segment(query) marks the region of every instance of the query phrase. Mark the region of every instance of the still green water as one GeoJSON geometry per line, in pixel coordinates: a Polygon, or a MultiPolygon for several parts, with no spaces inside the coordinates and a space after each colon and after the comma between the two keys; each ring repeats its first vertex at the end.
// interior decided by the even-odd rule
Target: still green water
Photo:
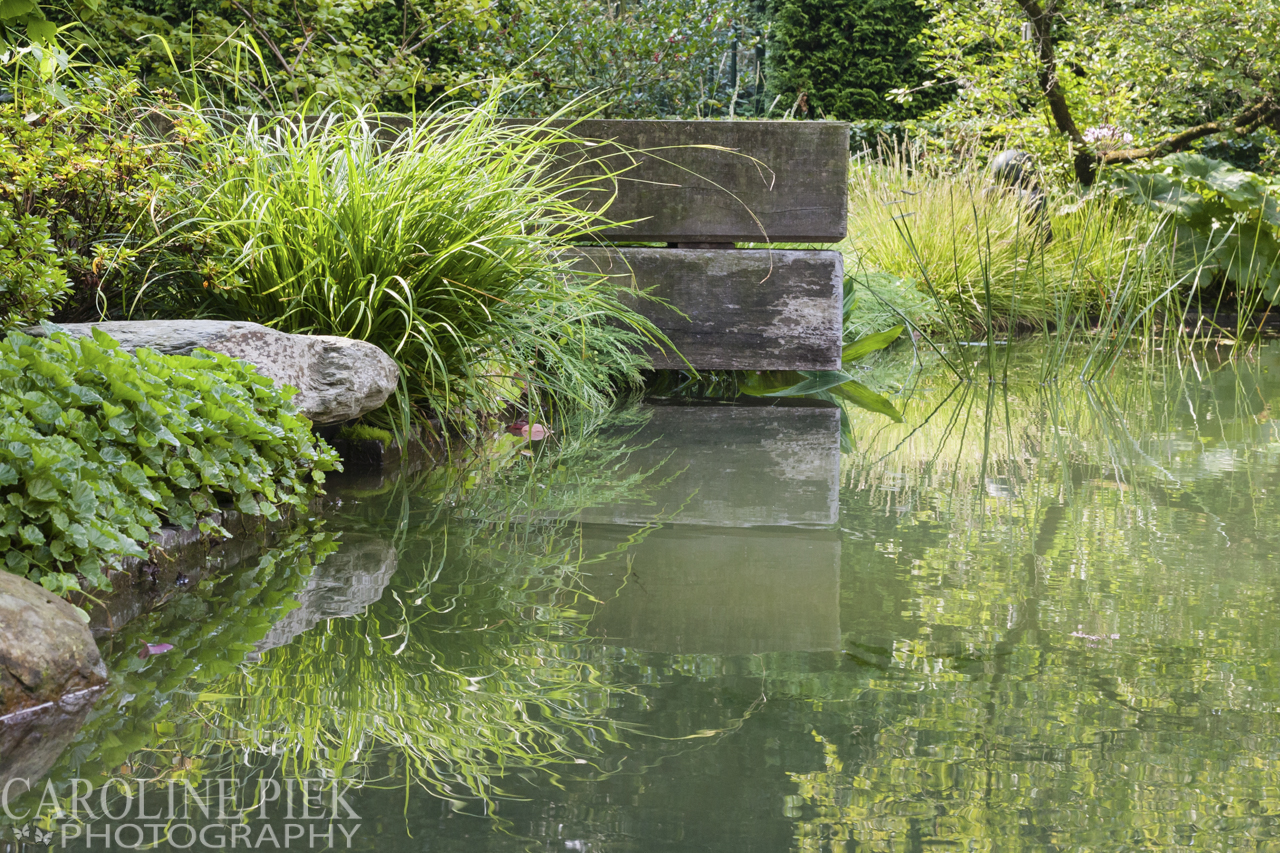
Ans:
{"type": "MultiPolygon", "coordinates": [[[[116,776],[115,804],[134,782],[233,780],[246,791],[265,780],[340,779],[345,807],[333,848],[388,851],[973,851],[1280,850],[1280,431],[1280,347],[1271,345],[1231,363],[1210,353],[1153,366],[1131,358],[1105,383],[1018,384],[955,383],[940,374],[908,383],[904,425],[854,412],[855,451],[838,455],[830,412],[639,407],[589,436],[491,463],[460,484],[433,476],[335,489],[341,504],[261,557],[131,624],[106,650],[118,679],[49,776],[57,785],[116,776]],[[174,643],[177,652],[139,660],[138,641],[174,643]]],[[[273,808],[241,818],[263,849],[259,824],[288,824],[273,808]]],[[[292,847],[324,848],[329,840],[302,837],[292,847]]],[[[1035,377],[1036,352],[1015,358],[1035,377]]],[[[190,849],[218,847],[218,832],[190,849]]],[[[67,849],[101,849],[72,838],[67,849]]]]}

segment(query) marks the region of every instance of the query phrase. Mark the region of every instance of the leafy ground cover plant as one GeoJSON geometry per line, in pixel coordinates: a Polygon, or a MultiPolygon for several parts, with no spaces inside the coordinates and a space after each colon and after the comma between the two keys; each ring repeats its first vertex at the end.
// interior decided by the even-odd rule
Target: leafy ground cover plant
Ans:
{"type": "Polygon", "coordinates": [[[499,102],[506,91],[496,87],[484,105],[442,109],[387,141],[372,117],[341,118],[331,113],[302,124],[251,125],[215,145],[207,171],[222,178],[197,203],[209,239],[227,255],[232,275],[188,294],[193,307],[207,316],[255,320],[289,332],[343,335],[372,342],[396,358],[402,369],[401,413],[425,418],[433,414],[462,427],[518,401],[537,407],[548,400],[600,409],[613,400],[616,383],[637,382],[645,360],[637,347],[646,341],[665,342],[650,322],[622,303],[608,279],[575,273],[563,248],[572,241],[589,241],[605,223],[571,204],[570,193],[611,189],[608,179],[587,186],[566,176],[564,161],[553,156],[572,131],[544,124],[500,124],[499,102]]]}
{"type": "Polygon", "coordinates": [[[200,515],[226,503],[249,515],[277,519],[280,506],[302,509],[337,460],[332,450],[312,436],[309,424],[283,392],[242,362],[203,351],[188,357],[162,355],[143,349],[131,355],[97,329],[91,338],[75,339],[60,333],[41,340],[13,331],[0,344],[0,545],[5,569],[30,578],[56,594],[110,588],[105,569],[120,566],[124,557],[147,557],[143,543],[165,522],[226,535],[224,529],[200,515]]]}

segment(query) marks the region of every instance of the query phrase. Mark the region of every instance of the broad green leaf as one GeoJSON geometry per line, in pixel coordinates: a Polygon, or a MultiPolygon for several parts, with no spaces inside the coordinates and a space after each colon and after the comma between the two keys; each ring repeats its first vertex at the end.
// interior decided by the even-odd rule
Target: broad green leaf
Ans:
{"type": "Polygon", "coordinates": [[[900,336],[904,330],[904,325],[898,325],[888,330],[863,337],[843,347],[841,359],[843,363],[856,360],[888,346],[900,336]]]}
{"type": "Polygon", "coordinates": [[[774,396],[779,397],[800,396],[822,391],[851,379],[849,375],[842,371],[776,371],[751,374],[739,381],[739,389],[753,396],[774,396]]]}
{"type": "Polygon", "coordinates": [[[902,422],[902,416],[888,399],[854,380],[851,380],[830,389],[830,393],[841,399],[867,410],[884,415],[896,422],[902,422]]]}
{"type": "Polygon", "coordinates": [[[43,18],[33,18],[28,20],[26,27],[28,37],[33,43],[50,45],[57,40],[57,25],[43,18]]]}
{"type": "Polygon", "coordinates": [[[48,502],[59,500],[60,492],[54,481],[47,477],[38,477],[28,481],[27,486],[27,493],[33,499],[48,502]]]}
{"type": "Polygon", "coordinates": [[[119,349],[119,344],[105,332],[95,325],[91,329],[91,334],[94,341],[103,349],[108,351],[119,349]]]}
{"type": "Polygon", "coordinates": [[[0,21],[11,20],[32,13],[36,8],[35,3],[31,0],[0,0],[0,21]]]}
{"type": "Polygon", "coordinates": [[[826,390],[852,380],[851,376],[843,371],[799,371],[804,376],[804,380],[788,389],[774,392],[767,396],[799,396],[826,390]]]}

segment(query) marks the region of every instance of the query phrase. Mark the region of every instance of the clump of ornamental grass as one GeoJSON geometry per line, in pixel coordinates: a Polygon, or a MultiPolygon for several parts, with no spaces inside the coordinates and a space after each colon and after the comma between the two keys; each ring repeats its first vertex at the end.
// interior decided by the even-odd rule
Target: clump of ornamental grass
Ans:
{"type": "Polygon", "coordinates": [[[498,107],[503,91],[497,86],[486,100],[475,106],[444,106],[402,128],[385,125],[373,114],[345,118],[332,111],[304,120],[252,122],[210,146],[206,172],[216,177],[196,204],[208,236],[230,260],[229,273],[191,295],[203,315],[257,321],[288,332],[342,335],[375,343],[397,360],[402,372],[397,427],[413,418],[438,417],[464,427],[513,403],[535,409],[557,404],[598,410],[611,403],[618,384],[639,382],[641,343],[666,343],[655,327],[618,298],[617,286],[601,276],[576,272],[567,245],[591,241],[607,223],[572,203],[586,191],[611,192],[612,174],[577,179],[558,155],[571,140],[572,127],[554,127],[549,120],[523,124],[503,122],[498,107]]]}
{"type": "Polygon", "coordinates": [[[1041,328],[1061,326],[1069,317],[1105,314],[1120,299],[1126,311],[1137,311],[1159,297],[1173,278],[1158,217],[1131,207],[1110,193],[1097,192],[1081,198],[1050,192],[1043,214],[1012,189],[998,185],[973,156],[944,167],[920,161],[909,147],[887,149],[855,160],[850,179],[850,235],[841,246],[849,269],[883,272],[911,282],[934,298],[945,322],[965,332],[997,328],[1041,328]]]}

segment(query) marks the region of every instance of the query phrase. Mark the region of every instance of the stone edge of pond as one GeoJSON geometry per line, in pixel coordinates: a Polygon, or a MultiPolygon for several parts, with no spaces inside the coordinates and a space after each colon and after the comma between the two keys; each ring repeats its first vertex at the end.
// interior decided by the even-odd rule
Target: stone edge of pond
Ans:
{"type": "Polygon", "coordinates": [[[108,672],[89,627],[74,606],[33,582],[7,571],[0,571],[0,721],[6,721],[12,714],[36,707],[56,704],[66,696],[106,684],[108,672]]]}

